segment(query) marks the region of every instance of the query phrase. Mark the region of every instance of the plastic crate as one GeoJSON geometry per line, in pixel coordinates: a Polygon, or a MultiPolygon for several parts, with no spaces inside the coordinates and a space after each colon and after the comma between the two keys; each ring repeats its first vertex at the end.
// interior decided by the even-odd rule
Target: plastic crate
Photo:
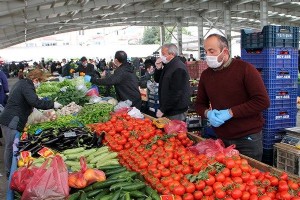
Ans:
{"type": "Polygon", "coordinates": [[[263,116],[265,120],[264,128],[269,129],[278,129],[283,128],[292,127],[296,126],[296,119],[297,111],[297,107],[293,107],[289,108],[270,108],[263,112],[263,116]]]}
{"type": "Polygon", "coordinates": [[[188,62],[186,64],[189,75],[191,79],[200,79],[200,77],[203,71],[208,68],[208,66],[206,62],[207,61],[202,61],[201,59],[200,61],[188,62]]]}
{"type": "Polygon", "coordinates": [[[298,69],[296,68],[263,68],[265,69],[261,69],[260,72],[262,76],[263,80],[268,80],[270,79],[283,82],[283,83],[286,82],[288,83],[293,82],[298,80],[298,69]]]}
{"type": "Polygon", "coordinates": [[[279,169],[283,170],[292,174],[294,174],[300,176],[300,168],[299,170],[300,162],[300,150],[297,149],[293,146],[291,146],[287,144],[280,143],[276,143],[274,146],[274,166],[279,169]]]}
{"type": "Polygon", "coordinates": [[[257,68],[293,68],[297,70],[298,68],[298,49],[294,48],[252,48],[248,49],[242,49],[241,52],[241,59],[242,59],[252,64],[257,68]]]}
{"type": "Polygon", "coordinates": [[[276,143],[280,142],[286,134],[287,133],[283,130],[285,129],[265,129],[264,127],[262,131],[263,135],[263,148],[266,149],[273,149],[273,145],[276,143]]]}
{"type": "Polygon", "coordinates": [[[291,47],[298,48],[299,44],[299,27],[285,26],[277,26],[267,25],[269,26],[264,26],[261,32],[255,32],[251,30],[241,30],[241,47],[244,48],[253,48],[274,47],[291,47]]]}
{"type": "Polygon", "coordinates": [[[194,128],[198,127],[200,128],[202,126],[201,121],[201,116],[200,116],[196,113],[189,113],[186,118],[186,123],[188,128],[194,128]]]}
{"type": "Polygon", "coordinates": [[[283,108],[296,107],[297,105],[297,91],[298,89],[294,87],[295,88],[282,88],[276,89],[278,88],[273,89],[267,88],[268,95],[271,103],[270,108],[283,108]]]}

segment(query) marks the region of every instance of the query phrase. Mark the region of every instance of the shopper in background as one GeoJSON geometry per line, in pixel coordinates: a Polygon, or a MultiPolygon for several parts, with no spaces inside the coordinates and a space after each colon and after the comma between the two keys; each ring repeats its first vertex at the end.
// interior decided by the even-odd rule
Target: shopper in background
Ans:
{"type": "Polygon", "coordinates": [[[146,71],[144,75],[142,76],[141,77],[139,81],[139,86],[142,88],[147,88],[147,82],[152,79],[154,74],[155,69],[154,65],[155,66],[154,62],[150,59],[146,59],[144,63],[146,71]]]}
{"type": "Polygon", "coordinates": [[[193,56],[193,54],[190,54],[190,57],[188,59],[189,62],[193,61],[197,61],[196,60],[193,56]]]}
{"type": "Polygon", "coordinates": [[[157,59],[155,63],[156,69],[154,74],[154,78],[155,82],[159,83],[159,91],[158,89],[159,97],[159,101],[160,107],[157,111],[156,115],[159,119],[159,117],[166,117],[170,119],[176,119],[180,120],[185,121],[189,103],[190,103],[190,94],[189,75],[185,65],[178,56],[178,47],[174,44],[166,44],[162,46],[161,53],[161,57],[157,59]]]}
{"type": "Polygon", "coordinates": [[[39,99],[36,93],[35,89],[41,82],[45,80],[45,74],[39,69],[35,69],[28,73],[27,77],[18,81],[11,89],[7,103],[3,111],[0,116],[0,123],[2,132],[4,137],[5,147],[4,155],[5,169],[8,177],[9,175],[11,165],[13,153],[13,144],[15,136],[17,132],[22,132],[27,122],[29,116],[33,110],[33,108],[44,109],[60,108],[62,105],[56,102],[43,100],[39,99]]]}
{"type": "MultiPolygon", "coordinates": [[[[1,106],[0,110],[0,114],[3,110],[3,109],[7,102],[7,94],[9,91],[7,78],[5,74],[5,73],[0,70],[0,105],[1,103],[0,108],[1,106]]],[[[4,137],[3,136],[1,129],[0,132],[0,138],[4,137]]],[[[0,146],[2,146],[1,140],[0,142],[0,146]]]]}
{"type": "Polygon", "coordinates": [[[70,69],[71,71],[71,66],[69,62],[67,62],[65,58],[63,59],[62,60],[62,64],[61,62],[62,70],[62,77],[69,77],[71,76],[70,69]]]}
{"type": "Polygon", "coordinates": [[[81,76],[88,75],[93,76],[95,74],[94,65],[90,63],[89,64],[86,57],[82,57],[80,60],[81,62],[79,66],[75,70],[71,69],[72,70],[71,73],[75,72],[79,72],[80,77],[81,76]]]}
{"type": "Polygon", "coordinates": [[[186,64],[187,60],[183,54],[182,52],[179,57],[181,61],[185,64],[186,64]]]}
{"type": "Polygon", "coordinates": [[[107,77],[105,77],[106,73],[104,70],[100,76],[105,78],[98,78],[94,76],[86,75],[84,79],[85,79],[86,82],[90,82],[94,84],[101,85],[114,85],[116,93],[117,99],[119,101],[123,101],[128,100],[132,101],[132,106],[133,106],[139,109],[141,108],[142,101],[141,100],[141,95],[139,91],[138,84],[138,79],[134,72],[134,70],[132,66],[127,62],[127,54],[123,51],[116,51],[115,56],[114,63],[117,67],[113,74],[107,77]]]}
{"type": "Polygon", "coordinates": [[[206,53],[206,61],[209,67],[202,74],[199,82],[196,103],[196,112],[203,117],[207,117],[218,137],[223,140],[226,146],[235,144],[240,153],[260,161],[263,153],[263,142],[262,129],[264,121],[262,115],[262,111],[268,108],[270,104],[269,98],[261,76],[254,66],[240,59],[231,59],[227,38],[217,34],[212,34],[207,37],[204,42],[204,46],[206,53]]]}

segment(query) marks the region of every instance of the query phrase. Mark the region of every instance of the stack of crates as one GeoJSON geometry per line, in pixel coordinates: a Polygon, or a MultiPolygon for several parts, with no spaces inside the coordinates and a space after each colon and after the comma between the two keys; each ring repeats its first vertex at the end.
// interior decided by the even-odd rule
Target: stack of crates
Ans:
{"type": "Polygon", "coordinates": [[[292,127],[296,126],[297,104],[297,90],[298,68],[298,57],[299,35],[299,27],[283,26],[272,26],[270,25],[263,28],[262,32],[248,32],[244,30],[241,31],[241,59],[242,59],[254,65],[261,75],[267,90],[271,103],[270,107],[263,112],[265,123],[263,129],[263,145],[264,149],[263,162],[269,164],[273,164],[273,147],[275,143],[280,142],[284,135],[285,135],[284,128],[292,127]]]}
{"type": "Polygon", "coordinates": [[[150,112],[156,113],[159,107],[159,102],[158,89],[158,85],[159,87],[158,83],[153,83],[152,86],[148,91],[148,108],[150,112]]]}

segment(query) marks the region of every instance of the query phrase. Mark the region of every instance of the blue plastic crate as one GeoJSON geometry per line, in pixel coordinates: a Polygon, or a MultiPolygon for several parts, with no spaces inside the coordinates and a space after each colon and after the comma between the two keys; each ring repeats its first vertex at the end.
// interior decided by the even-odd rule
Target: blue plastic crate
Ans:
{"type": "Polygon", "coordinates": [[[261,70],[257,69],[259,70],[261,74],[263,79],[271,79],[280,81],[284,81],[288,82],[293,81],[297,81],[298,79],[298,69],[294,68],[279,68],[275,67],[277,68],[264,68],[261,70]]]}
{"type": "Polygon", "coordinates": [[[264,84],[267,89],[271,89],[286,88],[296,88],[297,86],[297,81],[286,82],[284,81],[279,81],[271,79],[266,79],[262,81],[264,82],[264,84]]]}
{"type": "Polygon", "coordinates": [[[271,103],[270,108],[285,108],[296,107],[297,103],[297,88],[278,88],[273,89],[267,88],[267,90],[270,100],[271,103]]]}
{"type": "Polygon", "coordinates": [[[256,49],[242,49],[241,52],[241,59],[246,61],[252,64],[257,68],[267,69],[272,68],[292,68],[296,70],[298,69],[298,49],[294,48],[260,48],[256,49]]]}
{"type": "Polygon", "coordinates": [[[254,48],[275,47],[289,47],[298,48],[299,46],[299,27],[285,26],[275,26],[267,25],[269,26],[264,26],[263,30],[260,32],[255,31],[251,30],[244,30],[246,29],[241,30],[241,48],[254,48]]]}
{"type": "Polygon", "coordinates": [[[285,133],[284,129],[264,129],[262,130],[263,136],[263,148],[266,149],[272,149],[274,144],[280,142],[281,142],[282,138],[286,135],[286,131],[285,133]]]}
{"type": "Polygon", "coordinates": [[[263,116],[265,120],[264,128],[269,129],[271,128],[276,129],[291,127],[296,126],[296,119],[297,111],[297,107],[291,107],[289,108],[270,108],[266,110],[263,112],[263,116]]]}

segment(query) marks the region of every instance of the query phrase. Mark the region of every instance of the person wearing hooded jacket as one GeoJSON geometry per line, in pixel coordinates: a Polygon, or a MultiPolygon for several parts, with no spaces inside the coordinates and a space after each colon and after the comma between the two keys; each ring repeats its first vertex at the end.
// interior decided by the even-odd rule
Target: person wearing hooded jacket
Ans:
{"type": "Polygon", "coordinates": [[[132,102],[132,106],[137,108],[140,109],[142,104],[141,97],[141,95],[139,91],[139,84],[138,79],[134,72],[134,68],[127,62],[127,54],[123,51],[118,51],[115,53],[115,57],[114,62],[117,67],[113,74],[109,76],[105,77],[105,71],[101,74],[101,76],[106,78],[99,78],[98,78],[94,76],[87,75],[83,78],[87,82],[91,82],[92,84],[103,85],[114,85],[116,93],[117,100],[120,101],[124,101],[129,100],[132,102]]]}
{"type": "Polygon", "coordinates": [[[43,110],[62,107],[62,105],[57,102],[42,100],[37,97],[35,88],[40,84],[40,82],[45,80],[44,73],[39,69],[35,69],[30,72],[25,79],[19,80],[12,88],[10,92],[8,100],[6,105],[0,116],[0,121],[1,129],[4,137],[5,147],[4,156],[5,170],[8,179],[11,166],[13,153],[13,144],[15,136],[17,132],[22,132],[27,122],[29,116],[32,112],[34,108],[43,109],[43,110]]]}

